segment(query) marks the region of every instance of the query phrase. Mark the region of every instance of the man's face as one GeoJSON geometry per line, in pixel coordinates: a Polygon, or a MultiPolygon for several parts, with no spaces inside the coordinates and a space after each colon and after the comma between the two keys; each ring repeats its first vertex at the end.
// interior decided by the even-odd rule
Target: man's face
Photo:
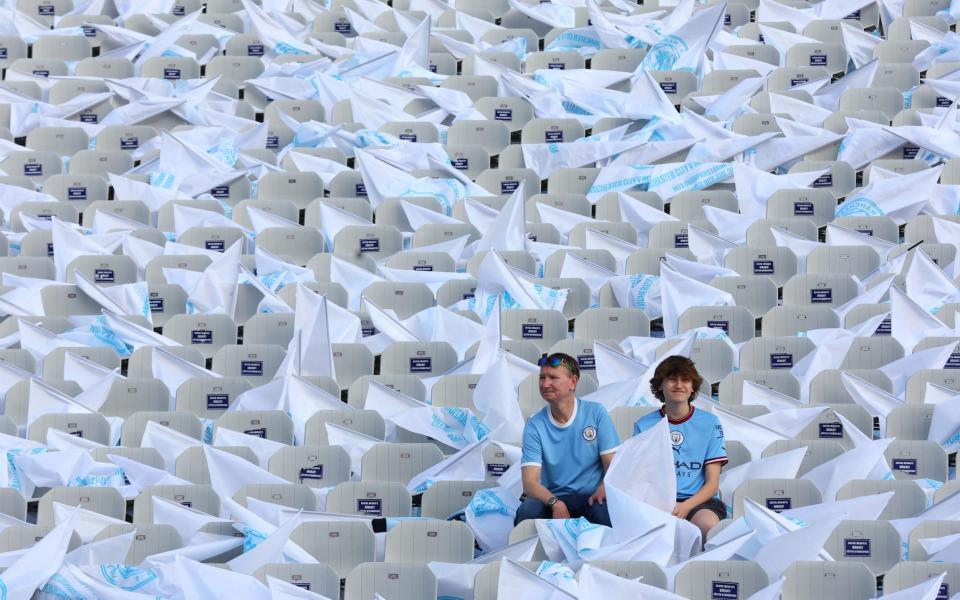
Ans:
{"type": "Polygon", "coordinates": [[[539,377],[539,390],[543,399],[548,403],[565,398],[573,394],[577,384],[577,380],[576,376],[571,375],[564,365],[560,365],[556,367],[548,366],[541,367],[539,377]]]}
{"type": "Polygon", "coordinates": [[[664,397],[665,402],[686,403],[690,398],[693,393],[693,382],[689,377],[677,375],[665,378],[662,383],[661,387],[664,397]]]}

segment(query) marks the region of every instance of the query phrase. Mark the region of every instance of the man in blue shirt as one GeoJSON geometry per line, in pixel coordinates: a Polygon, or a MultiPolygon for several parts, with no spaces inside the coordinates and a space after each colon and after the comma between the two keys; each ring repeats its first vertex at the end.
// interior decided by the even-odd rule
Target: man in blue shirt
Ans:
{"type": "Polygon", "coordinates": [[[592,523],[610,526],[610,520],[605,502],[606,498],[602,479],[620,442],[612,421],[602,405],[577,399],[574,394],[580,376],[577,360],[567,354],[557,353],[540,359],[539,391],[547,406],[530,418],[524,427],[521,467],[521,474],[525,498],[517,512],[515,523],[528,519],[547,518],[559,519],[584,517],[592,523]]]}
{"type": "Polygon", "coordinates": [[[651,392],[664,404],[660,410],[647,414],[635,423],[634,434],[650,429],[664,417],[668,419],[674,454],[677,483],[677,501],[673,515],[689,520],[700,528],[704,541],[710,529],[726,516],[726,508],[719,496],[720,467],[727,462],[722,426],[716,416],[709,412],[696,409],[692,404],[703,381],[691,359],[680,356],[669,356],[658,366],[651,381],[651,392]]]}

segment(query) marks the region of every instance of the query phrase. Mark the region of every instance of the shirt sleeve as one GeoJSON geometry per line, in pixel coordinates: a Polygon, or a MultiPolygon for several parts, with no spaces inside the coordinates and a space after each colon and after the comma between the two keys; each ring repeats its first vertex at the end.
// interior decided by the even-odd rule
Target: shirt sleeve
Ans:
{"type": "Polygon", "coordinates": [[[600,455],[608,454],[615,451],[620,444],[620,439],[612,420],[604,407],[600,406],[597,412],[598,413],[597,426],[598,447],[600,455]]]}
{"type": "Polygon", "coordinates": [[[711,420],[711,430],[708,435],[710,435],[705,458],[704,464],[720,463],[722,465],[728,463],[725,447],[725,440],[722,426],[718,419],[714,416],[711,420]]]}
{"type": "Polygon", "coordinates": [[[542,466],[542,448],[540,439],[538,433],[532,423],[528,422],[524,427],[522,445],[521,467],[526,466],[542,466]]]}

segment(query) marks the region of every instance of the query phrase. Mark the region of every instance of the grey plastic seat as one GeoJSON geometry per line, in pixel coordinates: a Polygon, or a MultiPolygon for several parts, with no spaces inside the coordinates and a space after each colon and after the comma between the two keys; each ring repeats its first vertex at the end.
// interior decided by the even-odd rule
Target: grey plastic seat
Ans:
{"type": "Polygon", "coordinates": [[[676,575],[675,593],[683,597],[700,600],[730,594],[745,598],[770,584],[769,578],[760,565],[753,561],[733,560],[716,561],[710,560],[690,561],[676,575]]]}
{"type": "Polygon", "coordinates": [[[553,344],[567,338],[567,320],[561,312],[557,311],[526,309],[505,311],[501,316],[501,328],[504,335],[515,340],[527,340],[536,344],[543,353],[553,344]]]}
{"type": "Polygon", "coordinates": [[[309,446],[314,445],[323,446],[329,443],[325,424],[328,423],[357,432],[378,441],[385,438],[385,423],[383,418],[377,411],[360,409],[355,410],[345,409],[343,410],[322,410],[310,417],[305,426],[305,434],[304,443],[309,446]]]}
{"type": "Polygon", "coordinates": [[[264,585],[268,581],[267,577],[273,577],[289,584],[321,595],[330,598],[340,593],[340,579],[330,566],[323,564],[305,564],[269,563],[259,568],[254,574],[264,585]]]}
{"type": "Polygon", "coordinates": [[[137,268],[132,258],[125,256],[101,256],[86,255],[77,257],[67,265],[67,281],[74,283],[74,273],[79,273],[90,281],[100,285],[134,283],[137,279],[137,268]]]}
{"type": "Polygon", "coordinates": [[[268,484],[250,484],[240,487],[232,499],[244,507],[248,505],[247,499],[250,498],[299,510],[316,510],[317,497],[307,485],[289,483],[285,484],[272,483],[268,484]]]}
{"type": "Polygon", "coordinates": [[[407,483],[415,476],[430,467],[442,461],[444,457],[435,443],[383,443],[375,446],[365,453],[362,460],[362,481],[407,483]]]}
{"type": "Polygon", "coordinates": [[[754,315],[748,310],[741,306],[729,306],[699,307],[695,306],[686,309],[679,319],[679,328],[681,332],[700,327],[709,327],[723,330],[734,343],[741,343],[754,338],[754,315]]]}
{"type": "Polygon", "coordinates": [[[255,382],[265,382],[274,377],[283,360],[286,350],[280,346],[269,344],[230,344],[222,347],[214,354],[212,365],[214,371],[226,377],[244,377],[250,379],[252,384],[259,385],[255,382]]]}
{"type": "MultiPolygon", "coordinates": [[[[203,449],[198,440],[198,445],[185,450],[177,457],[174,474],[179,477],[195,484],[211,485],[209,469],[203,449]]],[[[250,448],[246,446],[235,447],[231,446],[217,446],[218,450],[224,451],[244,459],[254,465],[258,465],[256,457],[250,448]]]]}
{"type": "Polygon", "coordinates": [[[121,446],[140,447],[143,435],[148,423],[153,422],[198,440],[198,444],[201,437],[201,425],[198,419],[189,413],[166,411],[144,411],[131,414],[124,422],[121,437],[121,446]]]}
{"type": "Polygon", "coordinates": [[[852,449],[854,445],[851,434],[837,415],[841,415],[849,422],[856,427],[863,436],[872,437],[873,425],[873,419],[862,406],[855,404],[842,404],[828,405],[818,403],[818,406],[828,406],[827,410],[821,413],[797,435],[795,439],[833,439],[846,449],[852,449]]]}
{"type": "Polygon", "coordinates": [[[318,488],[333,486],[350,480],[350,460],[345,450],[339,447],[309,446],[289,446],[278,451],[270,457],[268,471],[291,482],[318,488]]]}
{"type": "Polygon", "coordinates": [[[783,306],[823,306],[838,307],[843,305],[859,295],[859,287],[856,280],[850,275],[839,273],[820,271],[810,273],[793,275],[783,286],[783,306]]]}
{"type": "Polygon", "coordinates": [[[171,317],[164,326],[164,335],[181,344],[198,350],[205,359],[211,359],[222,347],[237,343],[237,325],[229,316],[221,314],[199,315],[182,314],[171,317]]]}
{"type": "Polygon", "coordinates": [[[893,491],[894,495],[878,518],[880,521],[909,518],[915,516],[926,508],[926,497],[923,491],[911,481],[901,480],[852,480],[837,491],[837,499],[841,500],[893,491]]]}
{"type": "MultiPolygon", "coordinates": [[[[47,525],[13,525],[0,532],[0,551],[7,552],[31,548],[53,530],[55,526],[51,523],[47,525]]],[[[67,548],[68,553],[81,545],[81,537],[75,532],[71,534],[67,548]]]]}
{"type": "Polygon", "coordinates": [[[809,480],[799,479],[751,479],[738,486],[734,493],[733,504],[735,519],[743,515],[743,502],[746,497],[775,512],[821,503],[821,495],[818,489],[809,480]]]}
{"type": "Polygon", "coordinates": [[[365,600],[377,593],[392,600],[424,600],[437,597],[437,582],[436,577],[427,565],[407,562],[365,562],[354,568],[346,577],[344,600],[365,600]]]}
{"type": "Polygon", "coordinates": [[[396,561],[420,563],[440,560],[457,563],[468,562],[473,559],[474,535],[470,528],[464,523],[456,521],[430,520],[416,520],[402,522],[387,533],[385,547],[385,562],[396,561]]]}
{"type": "Polygon", "coordinates": [[[834,440],[821,439],[813,440],[779,440],[775,441],[765,448],[762,455],[764,458],[799,448],[806,448],[803,460],[795,476],[801,477],[812,469],[835,458],[844,452],[844,448],[834,440]]]}
{"type": "Polygon", "coordinates": [[[839,318],[831,307],[813,304],[808,306],[778,306],[773,308],[762,317],[762,337],[788,336],[795,335],[799,332],[823,328],[840,327],[839,318]]]}
{"type": "Polygon", "coordinates": [[[147,487],[135,498],[133,506],[133,524],[153,523],[153,497],[164,498],[205,513],[215,514],[219,511],[220,501],[219,497],[209,484],[191,484],[187,485],[156,485],[147,487]]]}
{"type": "Polygon", "coordinates": [[[806,600],[813,598],[824,600],[846,600],[850,598],[859,598],[866,599],[876,597],[876,579],[865,565],[854,562],[796,561],[785,570],[786,582],[782,591],[782,600],[806,600]]]}
{"type": "Polygon", "coordinates": [[[293,443],[293,423],[290,417],[286,412],[278,410],[236,410],[225,412],[216,420],[215,427],[228,429],[241,432],[245,434],[289,445],[293,443]]]}
{"type": "Polygon", "coordinates": [[[896,440],[885,450],[885,455],[895,478],[911,480],[916,479],[931,479],[942,482],[947,480],[947,455],[943,448],[936,442],[925,440],[896,440]]]}
{"type": "Polygon", "coordinates": [[[960,586],[960,566],[955,563],[931,562],[922,562],[919,559],[915,560],[903,561],[895,565],[884,577],[883,581],[885,593],[893,593],[925,582],[946,573],[945,577],[941,585],[941,590],[948,594],[960,586]]]}
{"type": "Polygon", "coordinates": [[[454,367],[457,363],[457,353],[447,342],[393,342],[381,355],[380,365],[381,373],[386,374],[412,374],[422,378],[442,374],[454,367]]]}
{"type": "Polygon", "coordinates": [[[29,425],[27,432],[27,439],[43,443],[47,441],[47,429],[54,429],[101,444],[111,444],[110,425],[101,414],[91,413],[68,414],[50,413],[39,416],[29,425]]]}
{"type": "Polygon", "coordinates": [[[125,524],[110,524],[97,534],[93,541],[102,541],[114,537],[134,532],[133,540],[127,553],[123,564],[137,565],[142,563],[148,556],[181,548],[183,543],[180,535],[172,525],[166,524],[148,524],[144,523],[134,524],[127,523],[125,524]]]}
{"type": "Polygon", "coordinates": [[[135,379],[131,378],[123,379],[114,379],[114,381],[105,403],[100,407],[99,412],[105,416],[125,418],[136,412],[162,411],[168,409],[170,395],[165,384],[157,379],[135,379]]]}
{"type": "Polygon", "coordinates": [[[370,284],[363,291],[363,297],[383,309],[393,309],[400,319],[405,319],[427,308],[433,306],[434,302],[433,294],[428,286],[422,283],[408,283],[383,281],[370,284]]]}
{"type": "Polygon", "coordinates": [[[881,521],[845,520],[840,523],[827,540],[824,548],[836,560],[842,562],[855,562],[865,565],[874,576],[882,576],[900,560],[900,536],[896,529],[889,523],[881,521]]]}
{"type": "Polygon", "coordinates": [[[39,500],[37,516],[37,524],[42,526],[55,524],[53,503],[57,502],[70,506],[78,506],[84,509],[115,519],[124,520],[126,504],[119,492],[115,488],[105,487],[54,487],[45,493],[39,500]]]}
{"type": "Polygon", "coordinates": [[[381,517],[409,517],[412,505],[410,493],[405,489],[404,485],[394,482],[372,482],[368,481],[358,482],[351,481],[337,485],[327,496],[327,511],[342,514],[381,517]]]}
{"type": "Polygon", "coordinates": [[[421,516],[434,519],[446,520],[463,511],[472,499],[474,494],[488,485],[486,481],[437,481],[423,494],[421,510],[421,516]]]}

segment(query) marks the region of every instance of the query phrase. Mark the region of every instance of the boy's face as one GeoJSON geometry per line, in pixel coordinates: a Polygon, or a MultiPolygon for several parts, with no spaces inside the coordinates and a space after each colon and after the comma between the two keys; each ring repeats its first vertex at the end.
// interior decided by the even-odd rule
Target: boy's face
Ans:
{"type": "Polygon", "coordinates": [[[664,379],[662,383],[661,388],[666,403],[686,403],[690,400],[693,393],[693,381],[688,377],[680,375],[674,375],[664,379]]]}
{"type": "Polygon", "coordinates": [[[572,375],[565,366],[560,365],[556,367],[548,366],[541,367],[539,377],[539,390],[543,399],[548,403],[565,398],[574,393],[577,383],[577,377],[572,375]]]}

